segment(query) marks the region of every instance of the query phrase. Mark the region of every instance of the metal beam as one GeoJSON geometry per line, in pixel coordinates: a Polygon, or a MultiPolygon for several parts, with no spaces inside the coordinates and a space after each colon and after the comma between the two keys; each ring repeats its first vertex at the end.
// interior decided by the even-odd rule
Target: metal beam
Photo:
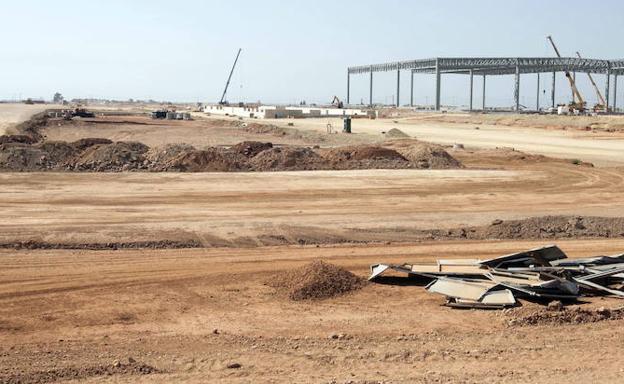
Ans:
{"type": "Polygon", "coordinates": [[[435,109],[436,111],[440,111],[441,107],[441,78],[440,65],[439,60],[436,60],[436,88],[435,105],[435,109]]]}
{"type": "Polygon", "coordinates": [[[520,107],[520,67],[516,65],[515,82],[514,89],[514,93],[515,111],[519,113],[520,107]]]}
{"type": "Polygon", "coordinates": [[[411,74],[410,87],[410,106],[413,107],[414,107],[414,72],[412,71],[409,73],[411,74]]]}
{"type": "Polygon", "coordinates": [[[536,107],[536,111],[539,111],[540,109],[540,75],[538,72],[537,77],[537,88],[536,107]]]}
{"type": "Polygon", "coordinates": [[[483,78],[482,93],[482,109],[485,113],[486,107],[486,76],[487,75],[483,74],[483,78]]]}
{"type": "Polygon", "coordinates": [[[555,108],[556,106],[556,82],[556,72],[553,72],[552,75],[552,81],[551,96],[552,108],[555,108]]]}
{"type": "Polygon", "coordinates": [[[370,80],[369,99],[369,104],[372,108],[373,104],[373,72],[371,67],[370,76],[370,80]]]}
{"type": "Polygon", "coordinates": [[[606,74],[605,91],[605,95],[606,101],[605,112],[607,112],[609,111],[610,101],[610,81],[611,75],[609,70],[608,69],[606,74]]]}
{"type": "Polygon", "coordinates": [[[469,106],[469,110],[472,111],[473,111],[473,97],[474,73],[472,69],[470,72],[470,96],[469,101],[470,99],[469,106]]]}
{"type": "Polygon", "coordinates": [[[616,112],[617,106],[617,92],[618,78],[618,74],[614,75],[614,82],[613,89],[614,87],[613,102],[613,111],[616,112]]]}
{"type": "Polygon", "coordinates": [[[400,107],[400,68],[398,68],[397,71],[397,81],[396,100],[396,106],[399,107],[400,107]]]}
{"type": "Polygon", "coordinates": [[[347,78],[347,105],[351,104],[350,103],[350,74],[348,71],[347,78]]]}

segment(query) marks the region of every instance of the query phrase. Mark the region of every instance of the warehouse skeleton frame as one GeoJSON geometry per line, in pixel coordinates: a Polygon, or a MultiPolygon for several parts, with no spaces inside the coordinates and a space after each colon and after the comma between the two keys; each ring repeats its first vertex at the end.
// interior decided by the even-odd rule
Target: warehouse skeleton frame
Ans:
{"type": "Polygon", "coordinates": [[[540,73],[552,73],[551,103],[555,108],[555,95],[556,73],[580,73],[603,74],[606,76],[605,89],[607,107],[612,106],[614,110],[617,103],[617,84],[618,76],[624,74],[624,59],[618,60],[603,60],[580,58],[524,57],[526,58],[439,58],[404,61],[349,67],[347,72],[347,104],[350,104],[351,80],[351,75],[370,74],[369,105],[373,106],[373,73],[378,72],[388,72],[395,71],[397,75],[396,105],[400,106],[400,97],[401,71],[410,71],[411,76],[410,87],[410,105],[414,106],[414,74],[434,74],[436,78],[435,110],[441,110],[441,91],[442,75],[451,74],[470,75],[470,110],[473,110],[473,102],[474,76],[479,76],[483,78],[482,110],[485,110],[486,82],[487,76],[515,75],[514,92],[515,110],[520,111],[520,82],[522,74],[537,74],[538,84],[537,110],[539,107],[540,73]],[[611,77],[614,77],[614,95],[611,99],[611,77]]]}

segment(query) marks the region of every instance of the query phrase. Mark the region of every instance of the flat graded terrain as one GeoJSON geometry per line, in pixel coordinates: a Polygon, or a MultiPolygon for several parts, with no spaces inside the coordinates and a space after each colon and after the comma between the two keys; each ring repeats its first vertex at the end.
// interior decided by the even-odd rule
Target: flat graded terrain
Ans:
{"type": "MultiPolygon", "coordinates": [[[[318,302],[291,302],[266,285],[275,272],[291,269],[316,259],[328,260],[366,277],[368,265],[375,262],[430,261],[440,257],[488,257],[537,246],[538,242],[499,242],[441,242],[384,246],[300,247],[143,251],[36,251],[0,252],[4,267],[0,273],[0,382],[40,382],[44,378],[92,382],[199,383],[208,381],[237,383],[258,382],[384,382],[393,383],[466,382],[517,383],[554,381],[575,383],[620,381],[622,368],[620,351],[624,336],[621,320],[584,324],[563,324],[556,326],[511,326],[510,321],[535,307],[531,303],[510,312],[490,311],[459,311],[441,306],[444,298],[426,293],[422,286],[371,285],[345,296],[318,302]],[[116,360],[127,365],[130,358],[159,372],[148,374],[112,370],[112,374],[101,373],[116,360]],[[241,368],[226,368],[236,362],[241,368]]],[[[572,256],[593,255],[598,248],[608,254],[624,250],[624,240],[565,240],[559,245],[572,256]]],[[[614,299],[596,299],[583,307],[618,306],[622,302],[614,299]]]]}
{"type": "MultiPolygon", "coordinates": [[[[419,280],[393,279],[326,300],[293,301],[270,285],[278,275],[320,259],[367,278],[371,263],[432,262],[437,259],[486,258],[556,243],[571,257],[624,253],[624,172],[620,138],[598,139],[590,133],[533,126],[491,125],[475,131],[473,122],[412,122],[413,118],[353,121],[358,135],[326,134],[326,120],[274,121],[271,125],[210,118],[188,122],[152,122],[140,116],[108,117],[50,124],[43,130],[47,140],[74,140],[91,137],[144,142],[151,146],[184,142],[194,145],[229,146],[244,140],[271,141],[276,144],[327,147],[367,143],[401,146],[381,133],[397,127],[419,139],[467,143],[466,149],[446,149],[465,167],[454,169],[419,169],[217,173],[137,172],[101,173],[79,172],[0,173],[0,260],[0,383],[85,382],[89,383],[252,382],[374,383],[432,383],[621,382],[624,319],[608,319],[529,326],[522,318],[545,311],[543,305],[523,301],[520,307],[504,311],[455,310],[444,306],[444,297],[427,293],[419,280]],[[524,139],[528,153],[495,147],[518,147],[524,139]],[[581,161],[596,161],[596,168],[581,161]]],[[[570,306],[589,310],[622,308],[624,301],[594,296],[570,306]]]]}

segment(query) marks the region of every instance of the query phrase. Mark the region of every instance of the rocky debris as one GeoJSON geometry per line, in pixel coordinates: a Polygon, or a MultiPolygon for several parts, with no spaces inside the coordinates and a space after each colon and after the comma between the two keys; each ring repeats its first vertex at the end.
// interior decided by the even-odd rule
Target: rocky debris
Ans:
{"type": "Polygon", "coordinates": [[[144,168],[145,154],[149,149],[146,145],[136,142],[117,142],[112,144],[98,144],[88,148],[69,164],[70,167],[83,171],[112,172],[124,171],[144,168]]]}
{"type": "Polygon", "coordinates": [[[203,150],[196,150],[182,153],[161,165],[157,165],[151,167],[152,170],[161,171],[198,172],[233,172],[250,170],[246,156],[223,148],[210,147],[203,150]]]}
{"type": "Polygon", "coordinates": [[[187,144],[167,144],[167,145],[155,147],[149,149],[145,156],[146,160],[151,164],[166,164],[171,162],[172,160],[185,153],[193,152],[198,150],[194,146],[187,144]]]}
{"type": "Polygon", "coordinates": [[[309,170],[328,169],[328,165],[325,159],[324,159],[311,149],[298,147],[274,147],[261,152],[251,159],[249,163],[255,171],[284,171],[309,170]]]}
{"type": "Polygon", "coordinates": [[[297,301],[315,299],[327,299],[360,289],[366,285],[365,279],[357,276],[345,269],[322,261],[314,261],[314,262],[293,270],[280,273],[275,276],[266,284],[276,289],[279,292],[285,293],[291,300],[297,301]]]}
{"type": "Polygon", "coordinates": [[[43,137],[39,131],[42,128],[46,126],[48,122],[48,117],[46,112],[42,112],[33,116],[32,118],[17,125],[14,129],[19,135],[24,135],[29,137],[32,139],[33,143],[41,141],[43,137]]]}
{"type": "Polygon", "coordinates": [[[133,362],[123,363],[118,360],[114,360],[111,364],[86,367],[72,367],[53,369],[38,372],[28,373],[20,373],[4,376],[0,376],[0,382],[8,384],[32,384],[47,383],[68,380],[83,380],[91,377],[121,375],[149,375],[163,372],[158,369],[145,363],[133,362]]]}
{"type": "Polygon", "coordinates": [[[97,243],[53,243],[37,241],[25,241],[0,243],[0,249],[13,249],[17,250],[24,249],[58,249],[103,250],[130,249],[176,249],[199,248],[204,247],[201,242],[194,240],[177,241],[171,240],[160,240],[158,241],[119,242],[97,243]]]}
{"type": "Polygon", "coordinates": [[[36,143],[36,140],[31,137],[27,135],[1,135],[0,138],[0,144],[12,143],[27,144],[32,144],[36,143]]]}
{"type": "Polygon", "coordinates": [[[66,142],[58,141],[48,141],[50,142],[45,142],[37,146],[40,149],[45,153],[45,162],[48,168],[53,168],[65,165],[75,156],[79,153],[78,149],[72,145],[66,142]]]}
{"type": "Polygon", "coordinates": [[[0,170],[10,171],[25,172],[44,169],[45,167],[45,158],[46,154],[38,148],[26,144],[9,143],[0,145],[0,170]]]}
{"type": "MultiPolygon", "coordinates": [[[[584,309],[580,307],[576,307],[571,309],[564,309],[556,311],[548,310],[541,310],[535,311],[529,314],[516,316],[507,320],[508,325],[515,326],[557,325],[570,324],[579,324],[592,323],[609,320],[620,320],[624,319],[624,309],[609,309],[605,308],[591,309],[584,309]]],[[[512,311],[512,316],[515,314],[512,311]]]]}
{"type": "Polygon", "coordinates": [[[83,138],[71,143],[72,146],[76,148],[76,150],[81,151],[82,151],[90,147],[97,145],[108,144],[112,144],[113,142],[111,140],[103,138],[83,138]]]}
{"type": "Polygon", "coordinates": [[[245,141],[232,146],[230,149],[235,152],[243,155],[249,158],[253,157],[265,150],[273,148],[273,144],[269,142],[245,141]]]}

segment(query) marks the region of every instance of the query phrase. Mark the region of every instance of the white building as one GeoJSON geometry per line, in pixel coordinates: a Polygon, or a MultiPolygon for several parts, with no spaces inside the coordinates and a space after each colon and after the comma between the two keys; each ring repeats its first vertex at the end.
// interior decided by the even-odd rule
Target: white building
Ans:
{"type": "Polygon", "coordinates": [[[261,119],[266,118],[272,119],[283,118],[331,117],[343,117],[347,116],[356,117],[363,117],[368,116],[368,112],[360,109],[354,109],[348,108],[344,109],[332,108],[310,107],[293,107],[261,105],[262,106],[245,106],[207,105],[204,109],[205,113],[213,115],[231,116],[249,118],[257,118],[261,119]]]}

